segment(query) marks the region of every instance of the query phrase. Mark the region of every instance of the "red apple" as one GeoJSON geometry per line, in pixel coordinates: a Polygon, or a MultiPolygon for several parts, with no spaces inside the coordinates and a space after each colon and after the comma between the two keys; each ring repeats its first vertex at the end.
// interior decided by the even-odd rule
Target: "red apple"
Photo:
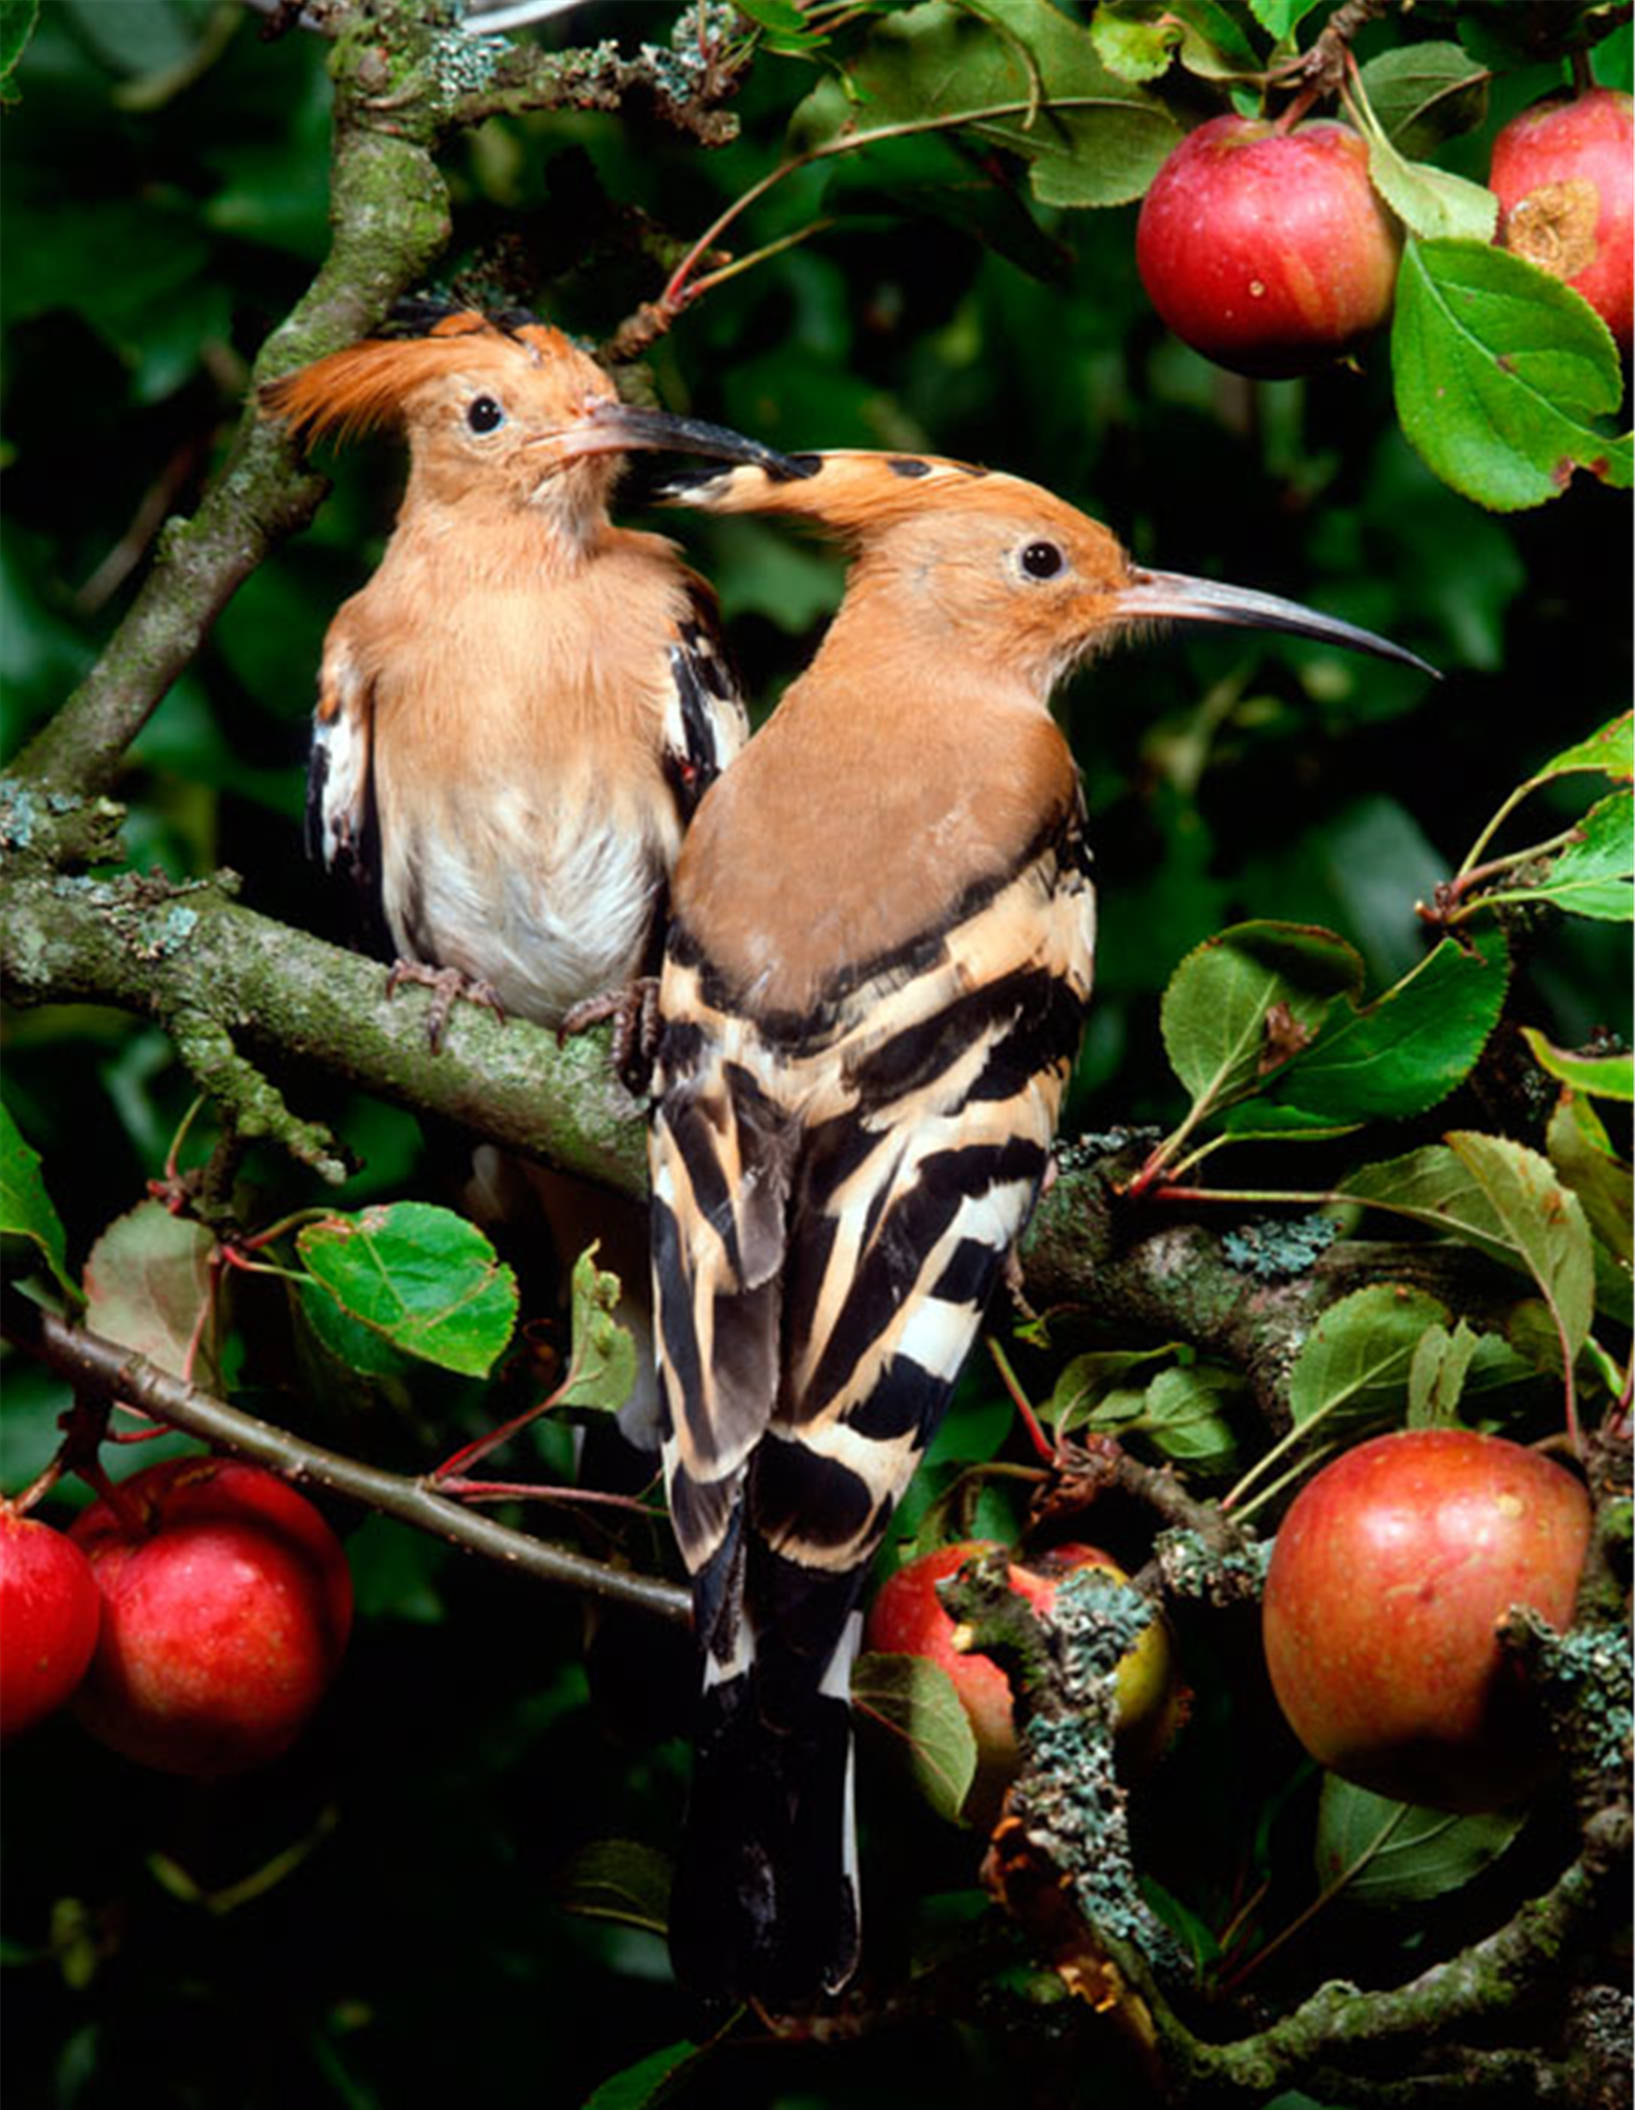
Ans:
{"type": "Polygon", "coordinates": [[[100,1641],[75,1707],[87,1729],[117,1752],[157,1769],[202,1778],[225,1776],[266,1763],[287,1750],[311,1715],[339,1667],[351,1623],[352,1596],[344,1553],[326,1522],[306,1499],[274,1475],[251,1465],[215,1458],[171,1460],[137,1474],[79,1518],[72,1534],[89,1559],[104,1604],[100,1641]]]}
{"type": "MultiPolygon", "coordinates": [[[[980,1811],[992,1808],[1021,1765],[1009,1681],[991,1658],[955,1647],[956,1624],[937,1597],[935,1585],[958,1571],[973,1556],[998,1546],[991,1540],[949,1544],[906,1564],[882,1585],[867,1620],[865,1646],[874,1651],[917,1655],[948,1673],[977,1740],[979,1771],[975,1801],[980,1811]]],[[[1116,1676],[1118,1744],[1123,1758],[1137,1763],[1160,1752],[1174,1726],[1177,1692],[1168,1629],[1156,1618],[1121,1662],[1116,1676]]],[[[1104,1551],[1085,1544],[1059,1545],[1031,1564],[1009,1563],[1010,1584],[1047,1616],[1063,1575],[1089,1564],[1104,1569],[1115,1582],[1127,1581],[1125,1573],[1104,1551]]]]}
{"type": "Polygon", "coordinates": [[[1497,1808],[1522,1798],[1548,1778],[1553,1758],[1514,1662],[1500,1649],[1495,1630],[1511,1606],[1529,1606],[1558,1629],[1569,1624],[1589,1536],[1590,1506],[1583,1485],[1558,1465],[1511,1442],[1465,1430],[1435,1429],[1384,1436],[1351,1449],[1321,1471],[1297,1496],[1277,1535],[1263,1596],[1263,1638],[1273,1688],[1292,1729],[1318,1763],[1363,1786],[1401,1801],[1466,1812],[1497,1808]]]}
{"type": "Polygon", "coordinates": [[[1574,287],[1601,316],[1626,352],[1632,344],[1632,228],[1635,216],[1635,102],[1628,93],[1597,88],[1570,100],[1549,99],[1518,115],[1499,132],[1494,144],[1489,184],[1502,204],[1497,239],[1506,247],[1574,287]]]}
{"type": "Polygon", "coordinates": [[[1270,122],[1227,113],[1192,131],[1166,160],[1143,201],[1136,235],[1136,260],[1147,293],[1167,325],[1188,344],[1225,367],[1262,378],[1313,372],[1350,349],[1385,320],[1392,303],[1401,235],[1369,184],[1367,145],[1354,130],[1323,119],[1282,132],[1270,122]]]}
{"type": "Polygon", "coordinates": [[[89,1565],[77,1544],[49,1526],[0,1503],[0,1737],[8,1738],[63,1706],[79,1685],[96,1647],[102,1601],[89,1565]]]}

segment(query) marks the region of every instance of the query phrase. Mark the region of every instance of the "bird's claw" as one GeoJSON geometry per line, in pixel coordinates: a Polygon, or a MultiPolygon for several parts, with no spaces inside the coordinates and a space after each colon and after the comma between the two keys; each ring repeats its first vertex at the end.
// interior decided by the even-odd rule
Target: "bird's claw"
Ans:
{"type": "Polygon", "coordinates": [[[648,1090],[658,1041],[658,978],[643,975],[617,988],[606,990],[569,1008],[557,1028],[558,1045],[597,1024],[612,1021],[610,1060],[616,1073],[632,1095],[641,1096],[648,1090]]]}
{"type": "Polygon", "coordinates": [[[387,978],[386,995],[389,999],[402,984],[409,983],[429,989],[434,994],[427,1018],[427,1037],[431,1053],[438,1053],[455,1001],[464,1000],[491,1010],[502,1024],[507,1017],[499,993],[490,982],[467,975],[454,967],[434,968],[426,964],[401,958],[395,961],[387,978]]]}

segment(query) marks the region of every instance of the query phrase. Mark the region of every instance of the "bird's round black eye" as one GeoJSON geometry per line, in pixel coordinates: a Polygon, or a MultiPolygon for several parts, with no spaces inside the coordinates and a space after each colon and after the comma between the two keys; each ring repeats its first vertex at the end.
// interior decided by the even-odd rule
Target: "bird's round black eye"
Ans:
{"type": "Polygon", "coordinates": [[[505,422],[506,414],[502,406],[492,397],[485,394],[474,399],[469,406],[466,415],[468,425],[473,432],[480,435],[491,433],[505,422]]]}
{"type": "Polygon", "coordinates": [[[1051,578],[1062,570],[1065,560],[1059,546],[1047,541],[1035,541],[1022,550],[1020,561],[1022,569],[1029,577],[1041,580],[1051,578]]]}

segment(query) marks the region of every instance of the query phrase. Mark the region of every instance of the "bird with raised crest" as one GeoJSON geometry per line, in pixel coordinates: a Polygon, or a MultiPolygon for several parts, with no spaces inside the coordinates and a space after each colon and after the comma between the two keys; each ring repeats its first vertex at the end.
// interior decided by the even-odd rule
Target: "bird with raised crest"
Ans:
{"type": "Polygon", "coordinates": [[[620,403],[611,378],[560,331],[523,316],[446,312],[421,334],[370,339],[328,355],[262,389],[262,409],[311,439],[395,426],[407,436],[411,463],[401,510],[376,573],[335,615],[324,645],[308,781],[308,845],[356,895],[362,934],[397,956],[392,979],[430,982],[433,1045],[461,996],[556,1027],[607,992],[622,991],[656,963],[666,879],[697,800],[742,744],[748,725],[710,590],[664,537],[614,525],[608,499],[625,454],[653,448],[781,468],[780,457],[726,429],[620,403]]]}
{"type": "MultiPolygon", "coordinates": [[[[263,388],[262,411],[312,439],[393,427],[408,439],[409,477],[396,523],[374,576],[335,613],[324,644],[308,775],[307,840],[345,897],[353,941],[394,961],[387,985],[429,983],[428,1033],[436,1049],[455,1001],[468,998],[564,1031],[613,1015],[615,1065],[624,1070],[662,939],[667,880],[691,812],[746,737],[745,711],[710,589],[665,537],[614,525],[608,500],[625,456],[638,449],[700,455],[785,470],[780,456],[724,428],[621,403],[609,375],[560,331],[524,315],[418,308],[415,335],[388,334],[335,351],[263,388]]],[[[595,1238],[628,1287],[620,1315],[645,1340],[645,1228],[628,1207],[582,1183],[486,1148],[462,1160],[465,1205],[488,1224],[526,1223],[539,1207],[563,1261],[595,1238]]],[[[624,1424],[639,1440],[652,1384],[642,1387],[624,1424]]]]}
{"type": "Polygon", "coordinates": [[[845,597],[812,663],[698,808],[676,867],[661,988],[651,1165],[655,1314],[671,1516],[691,1578],[702,1673],[693,1783],[670,1913],[677,1976],[709,2007],[734,1998],[798,2008],[844,1986],[858,1962],[860,1931],[848,1690],[868,1565],[945,1407],[993,1286],[1039,1194],[1091,987],[1095,897],[1078,770],[1047,706],[1056,683],[1104,646],[1165,621],[1238,624],[1290,631],[1423,666],[1386,640],[1276,597],[1138,567],[1109,531],[1037,485],[947,460],[844,451],[796,458],[797,479],[742,465],[671,486],[675,500],[712,511],[781,513],[837,533],[851,550],[845,597]]]}

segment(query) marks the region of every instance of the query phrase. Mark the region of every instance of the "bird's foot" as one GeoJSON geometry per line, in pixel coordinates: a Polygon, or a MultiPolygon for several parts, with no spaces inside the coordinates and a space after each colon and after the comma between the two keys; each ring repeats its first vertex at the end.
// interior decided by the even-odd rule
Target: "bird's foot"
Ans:
{"type": "Polygon", "coordinates": [[[394,963],[387,978],[386,994],[389,999],[401,985],[409,982],[433,991],[433,1000],[427,1016],[427,1036],[431,1052],[438,1053],[455,1001],[464,1000],[490,1009],[503,1024],[506,1014],[500,996],[492,984],[452,967],[434,968],[424,963],[399,958],[394,963]]]}
{"type": "Polygon", "coordinates": [[[615,1071],[632,1095],[641,1096],[648,1090],[658,1039],[658,978],[645,975],[617,988],[606,990],[569,1008],[557,1028],[558,1043],[610,1019],[612,1023],[610,1058],[615,1071]]]}

